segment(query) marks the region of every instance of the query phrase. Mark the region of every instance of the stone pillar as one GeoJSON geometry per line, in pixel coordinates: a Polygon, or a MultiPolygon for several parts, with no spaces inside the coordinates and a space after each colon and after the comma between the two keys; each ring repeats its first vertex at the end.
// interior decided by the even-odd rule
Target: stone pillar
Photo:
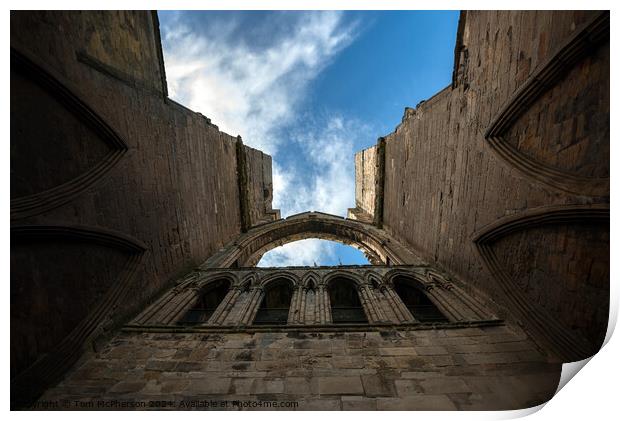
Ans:
{"type": "Polygon", "coordinates": [[[322,300],[322,298],[319,292],[318,288],[314,290],[314,324],[321,324],[321,308],[320,303],[322,300]]]}
{"type": "Polygon", "coordinates": [[[241,315],[240,320],[240,325],[250,325],[252,322],[260,305],[264,295],[263,289],[259,287],[254,287],[250,289],[250,294],[244,310],[241,315]]]}
{"type": "Polygon", "coordinates": [[[149,306],[132,321],[132,323],[141,324],[149,324],[156,323],[157,317],[160,312],[166,305],[169,302],[175,297],[176,293],[172,290],[166,293],[162,296],[153,304],[149,306]]]}
{"type": "Polygon", "coordinates": [[[377,321],[377,315],[375,314],[375,310],[369,302],[369,298],[366,295],[366,291],[362,285],[357,288],[357,294],[362,304],[362,308],[364,309],[364,313],[366,313],[366,317],[371,324],[377,321]]]}
{"type": "Polygon", "coordinates": [[[332,323],[331,306],[329,296],[327,291],[324,285],[320,285],[318,288],[317,301],[319,309],[319,318],[318,320],[319,324],[328,324],[332,323]]]}
{"type": "Polygon", "coordinates": [[[198,291],[194,288],[189,288],[176,293],[169,302],[165,304],[161,310],[155,315],[153,322],[156,324],[166,324],[170,325],[173,324],[182,318],[185,313],[198,299],[198,291]]]}
{"type": "Polygon", "coordinates": [[[391,286],[384,286],[383,291],[385,297],[386,297],[398,319],[398,322],[417,322],[413,316],[402,300],[394,290],[391,286]]]}
{"type": "Polygon", "coordinates": [[[238,287],[232,287],[217,308],[213,314],[210,318],[208,323],[212,325],[219,325],[223,324],[226,318],[234,306],[238,297],[241,293],[241,289],[238,287]]]}
{"type": "Polygon", "coordinates": [[[450,321],[460,321],[465,319],[463,315],[451,304],[449,299],[444,295],[444,291],[440,286],[436,287],[433,285],[428,285],[426,288],[427,296],[450,321]]]}
{"type": "Polygon", "coordinates": [[[366,286],[358,286],[357,291],[358,289],[358,295],[363,309],[366,315],[367,319],[370,323],[374,323],[378,321],[378,317],[367,293],[366,286]]]}
{"type": "Polygon", "coordinates": [[[377,321],[383,322],[387,322],[389,321],[387,316],[376,296],[375,292],[376,290],[367,285],[365,285],[366,292],[370,300],[370,304],[373,306],[377,317],[377,321]]]}
{"type": "Polygon", "coordinates": [[[452,297],[453,301],[456,301],[459,305],[459,307],[466,307],[467,311],[466,314],[468,313],[472,315],[471,320],[483,320],[492,318],[486,310],[473,298],[459,289],[454,287],[454,285],[450,283],[446,283],[444,288],[447,292],[448,296],[452,297]]]}
{"type": "Polygon", "coordinates": [[[305,302],[304,300],[303,319],[303,324],[317,324],[316,317],[316,296],[314,288],[305,288],[304,290],[305,302]]]}
{"type": "Polygon", "coordinates": [[[307,298],[307,288],[303,287],[305,288],[300,287],[299,289],[300,299],[297,316],[297,322],[302,324],[305,323],[306,300],[307,298]]]}
{"type": "Polygon", "coordinates": [[[293,292],[290,303],[289,307],[289,311],[287,320],[287,324],[293,324],[297,323],[297,317],[299,309],[298,306],[300,292],[299,294],[299,288],[295,288],[293,292]]]}

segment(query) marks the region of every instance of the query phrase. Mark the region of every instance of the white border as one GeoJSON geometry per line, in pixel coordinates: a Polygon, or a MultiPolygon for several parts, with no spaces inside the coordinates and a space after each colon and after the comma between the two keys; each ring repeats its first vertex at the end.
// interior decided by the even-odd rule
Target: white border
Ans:
{"type": "MultiPolygon", "coordinates": [[[[362,0],[349,1],[339,0],[296,1],[266,0],[253,2],[233,0],[229,1],[218,0],[206,1],[189,0],[172,2],[160,1],[126,1],[111,0],[103,2],[56,1],[52,3],[43,1],[9,1],[3,19],[4,37],[10,41],[10,9],[206,9],[224,10],[243,9],[260,9],[313,10],[320,9],[361,10],[416,9],[420,10],[437,9],[598,9],[611,9],[611,44],[618,47],[618,38],[616,28],[616,2],[591,0],[593,1],[556,0],[543,2],[530,0],[497,2],[485,1],[421,1],[387,0],[378,1],[362,0]]],[[[552,400],[541,407],[522,411],[437,413],[421,412],[389,412],[384,415],[391,418],[413,419],[501,419],[514,418],[531,414],[530,419],[545,420],[549,419],[582,420],[589,418],[596,419],[612,419],[616,413],[618,361],[619,350],[618,340],[608,336],[608,341],[601,351],[588,362],[585,369],[578,373],[575,379],[567,383],[552,400]]],[[[3,361],[3,393],[5,410],[9,411],[9,324],[10,318],[9,269],[9,225],[5,222],[3,229],[3,251],[2,255],[5,271],[3,296],[5,312],[3,319],[6,342],[2,349],[3,361]]],[[[215,412],[203,413],[183,413],[183,417],[203,420],[215,417],[235,418],[248,417],[273,420],[294,417],[298,419],[308,419],[323,415],[315,412],[301,412],[297,413],[269,411],[265,413],[255,412],[248,414],[215,412]]],[[[610,328],[608,333],[612,331],[617,319],[618,291],[616,278],[618,255],[613,247],[614,239],[618,237],[618,225],[612,216],[611,232],[611,301],[610,328]]],[[[5,48],[4,64],[0,67],[5,85],[3,121],[5,136],[9,136],[10,87],[8,69],[8,54],[5,48]]],[[[4,153],[0,157],[5,173],[2,181],[5,221],[9,221],[10,198],[10,153],[4,153]]],[[[84,417],[84,413],[38,412],[11,412],[10,416],[20,419],[41,416],[54,420],[78,419],[84,417]]],[[[338,413],[339,418],[369,419],[384,416],[382,412],[370,413],[338,413]]],[[[111,416],[126,418],[128,413],[91,412],[87,416],[93,419],[107,419],[111,416]]],[[[171,414],[163,412],[135,413],[137,417],[168,419],[171,414]]],[[[617,84],[612,77],[611,84],[612,104],[617,103],[618,93],[617,84]]],[[[615,139],[616,129],[614,122],[617,114],[612,107],[611,130],[611,139],[615,139]]],[[[611,69],[618,68],[616,51],[611,47],[611,69]]],[[[573,363],[563,370],[563,379],[569,378],[569,371],[573,371],[578,364],[573,363]]],[[[612,140],[611,145],[611,163],[617,162],[617,152],[612,140]]],[[[615,166],[611,165],[612,180],[615,180],[615,166]]],[[[612,195],[612,215],[615,208],[612,195]]],[[[331,417],[335,414],[324,414],[331,417]]]]}

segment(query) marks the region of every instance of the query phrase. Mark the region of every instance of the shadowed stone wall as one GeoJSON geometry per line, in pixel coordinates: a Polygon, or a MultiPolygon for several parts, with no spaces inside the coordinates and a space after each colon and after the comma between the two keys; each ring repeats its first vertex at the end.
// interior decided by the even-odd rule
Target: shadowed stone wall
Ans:
{"type": "Polygon", "coordinates": [[[272,208],[271,157],[242,145],[238,139],[220,131],[209,119],[168,99],[157,17],[152,12],[11,12],[11,318],[12,392],[26,400],[51,381],[78,357],[85,342],[108,337],[116,328],[143,307],[146,301],[179,275],[202,262],[253,224],[280,218],[272,208]]]}
{"type": "Polygon", "coordinates": [[[372,211],[368,204],[383,202],[381,224],[386,231],[410,247],[423,259],[464,280],[468,288],[479,288],[505,307],[501,317],[525,323],[530,334],[551,354],[565,361],[582,359],[595,353],[601,345],[607,328],[609,289],[609,13],[592,11],[535,11],[523,12],[495,11],[461,13],[455,53],[454,78],[452,84],[424,102],[406,110],[401,124],[385,138],[385,162],[368,165],[365,158],[377,155],[378,145],[356,154],[356,203],[359,209],[372,211]],[[365,186],[383,185],[383,197],[367,197],[375,193],[365,186]],[[379,164],[385,165],[384,180],[378,174],[379,164]]]}

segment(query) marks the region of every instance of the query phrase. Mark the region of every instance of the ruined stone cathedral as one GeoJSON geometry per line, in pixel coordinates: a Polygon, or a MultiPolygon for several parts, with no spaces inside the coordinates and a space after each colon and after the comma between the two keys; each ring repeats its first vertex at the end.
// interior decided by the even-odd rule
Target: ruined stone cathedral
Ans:
{"type": "Polygon", "coordinates": [[[282,219],[272,204],[271,157],[220,131],[216,122],[169,99],[156,12],[83,12],[11,12],[11,408],[16,409],[104,409],[483,410],[527,408],[548,401],[557,389],[562,363],[591,357],[601,347],[607,328],[609,301],[609,114],[610,74],[609,11],[462,12],[457,30],[452,83],[415,107],[405,109],[401,125],[355,156],[356,202],[346,218],[311,211],[282,219]],[[279,245],[305,238],[331,239],[362,249],[371,266],[256,268],[263,254],[279,245]]]}

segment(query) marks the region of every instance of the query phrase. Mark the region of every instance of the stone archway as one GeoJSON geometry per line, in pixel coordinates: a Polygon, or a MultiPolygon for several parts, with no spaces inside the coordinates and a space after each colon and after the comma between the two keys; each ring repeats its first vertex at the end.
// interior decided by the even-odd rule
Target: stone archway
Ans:
{"type": "Polygon", "coordinates": [[[255,266],[264,254],[276,247],[292,242],[304,239],[313,238],[335,241],[355,247],[361,250],[373,265],[400,265],[407,264],[420,265],[425,263],[408,248],[403,246],[386,232],[370,224],[323,213],[313,212],[306,212],[255,227],[230,244],[204,263],[200,268],[251,267],[255,266]]]}

